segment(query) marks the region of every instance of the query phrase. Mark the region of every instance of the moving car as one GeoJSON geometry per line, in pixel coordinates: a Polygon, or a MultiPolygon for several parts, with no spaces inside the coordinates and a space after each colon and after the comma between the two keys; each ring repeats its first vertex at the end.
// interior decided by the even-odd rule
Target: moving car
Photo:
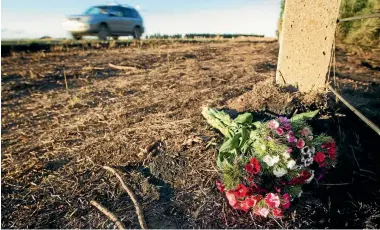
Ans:
{"type": "Polygon", "coordinates": [[[95,35],[101,40],[107,40],[107,38],[111,37],[116,40],[120,36],[132,36],[136,39],[140,39],[140,38],[144,32],[143,20],[137,10],[132,7],[119,5],[104,5],[100,6],[95,6],[88,9],[84,14],[78,15],[71,15],[64,21],[63,25],[72,35],[74,39],[78,40],[87,35],[95,35]]]}

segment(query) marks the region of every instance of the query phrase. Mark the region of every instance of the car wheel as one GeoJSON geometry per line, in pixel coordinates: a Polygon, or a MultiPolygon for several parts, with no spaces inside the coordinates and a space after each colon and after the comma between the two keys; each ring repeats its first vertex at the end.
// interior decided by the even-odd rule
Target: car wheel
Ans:
{"type": "Polygon", "coordinates": [[[99,39],[102,40],[107,40],[107,39],[109,35],[109,31],[107,26],[103,24],[102,24],[99,29],[98,36],[99,39]]]}
{"type": "Polygon", "coordinates": [[[77,34],[72,34],[72,36],[74,39],[75,40],[81,40],[82,38],[82,36],[77,34]]]}
{"type": "Polygon", "coordinates": [[[118,40],[119,38],[119,36],[113,36],[113,40],[118,40]]]}
{"type": "Polygon", "coordinates": [[[135,27],[133,32],[133,36],[135,40],[136,38],[138,41],[141,37],[141,31],[139,27],[135,27]]]}

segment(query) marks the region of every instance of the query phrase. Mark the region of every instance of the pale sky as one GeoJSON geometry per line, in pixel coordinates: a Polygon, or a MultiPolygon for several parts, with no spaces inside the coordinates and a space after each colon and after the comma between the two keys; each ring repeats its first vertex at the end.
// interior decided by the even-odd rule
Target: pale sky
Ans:
{"type": "MultiPolygon", "coordinates": [[[[146,34],[160,33],[165,34],[206,33],[233,33],[256,34],[263,34],[268,37],[274,37],[280,10],[280,0],[163,0],[136,0],[124,1],[120,0],[119,3],[123,4],[127,3],[131,6],[139,8],[146,28],[146,34]]],[[[38,38],[44,36],[49,36],[57,38],[69,37],[69,33],[64,30],[62,26],[62,22],[65,16],[72,14],[80,14],[93,5],[107,4],[108,0],[60,0],[2,0],[1,15],[1,35],[2,39],[18,38],[38,38]]]]}

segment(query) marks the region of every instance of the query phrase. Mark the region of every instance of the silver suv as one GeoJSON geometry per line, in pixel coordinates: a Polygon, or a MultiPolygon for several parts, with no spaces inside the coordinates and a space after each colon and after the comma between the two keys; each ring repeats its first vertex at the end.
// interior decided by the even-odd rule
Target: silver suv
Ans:
{"type": "Polygon", "coordinates": [[[70,16],[64,21],[63,26],[72,34],[74,39],[78,40],[82,38],[82,36],[89,35],[95,35],[102,40],[107,40],[107,38],[111,37],[116,40],[120,36],[132,36],[136,39],[139,39],[144,32],[143,20],[139,13],[133,7],[118,5],[104,5],[102,6],[95,6],[90,8],[83,15],[74,15],[70,16]]]}

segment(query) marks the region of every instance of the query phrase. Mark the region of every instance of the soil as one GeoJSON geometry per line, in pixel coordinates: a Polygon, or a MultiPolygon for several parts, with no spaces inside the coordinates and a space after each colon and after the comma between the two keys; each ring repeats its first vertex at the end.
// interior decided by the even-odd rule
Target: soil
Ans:
{"type": "MultiPolygon", "coordinates": [[[[128,228],[140,228],[133,204],[116,179],[101,167],[105,165],[116,167],[135,192],[144,210],[147,225],[152,228],[380,228],[380,170],[377,164],[380,160],[377,142],[380,137],[330,95],[322,94],[301,94],[274,85],[278,48],[277,41],[263,40],[258,41],[235,41],[215,43],[168,43],[139,47],[132,46],[97,50],[73,50],[30,53],[15,53],[11,56],[2,58],[2,100],[1,224],[3,228],[116,228],[115,224],[89,204],[90,200],[96,200],[117,215],[128,228]],[[228,110],[234,116],[243,111],[252,111],[257,119],[265,119],[277,114],[291,114],[318,108],[322,112],[311,124],[316,132],[326,132],[334,137],[339,145],[339,163],[320,184],[312,184],[305,188],[304,195],[294,203],[283,220],[265,220],[232,210],[225,199],[216,189],[215,182],[218,177],[216,162],[217,145],[222,141],[221,135],[210,127],[202,117],[201,108],[206,105],[228,110]]],[[[368,99],[366,115],[376,117],[380,109],[378,105],[380,93],[377,81],[349,78],[350,74],[341,69],[336,80],[345,95],[355,92],[352,101],[368,99]]],[[[352,63],[344,61],[344,57],[336,64],[349,65],[372,76],[378,76],[379,70],[368,67],[361,62],[352,63]]],[[[339,55],[348,55],[344,50],[339,55]]]]}

